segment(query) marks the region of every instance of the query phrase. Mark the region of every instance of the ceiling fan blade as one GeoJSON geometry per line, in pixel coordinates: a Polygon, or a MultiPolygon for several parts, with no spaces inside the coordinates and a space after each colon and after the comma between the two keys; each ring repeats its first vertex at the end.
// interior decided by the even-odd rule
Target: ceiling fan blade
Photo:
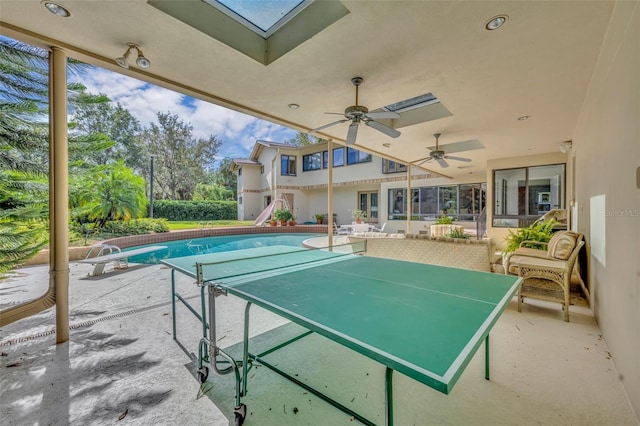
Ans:
{"type": "Polygon", "coordinates": [[[346,144],[349,145],[355,143],[357,135],[359,123],[357,122],[352,122],[349,127],[347,137],[346,144]]]}
{"type": "Polygon", "coordinates": [[[370,112],[366,114],[365,114],[368,118],[375,119],[393,119],[400,118],[400,116],[398,113],[390,111],[380,111],[378,112],[370,112]]]}
{"type": "Polygon", "coordinates": [[[444,158],[447,159],[453,160],[466,162],[470,162],[472,161],[471,159],[459,157],[455,156],[445,155],[444,158]]]}
{"type": "Polygon", "coordinates": [[[324,129],[330,127],[334,125],[343,123],[350,120],[344,119],[343,120],[339,120],[322,126],[311,130],[307,133],[310,134],[311,134],[324,129]]]}
{"type": "Polygon", "coordinates": [[[434,158],[430,156],[429,157],[417,160],[414,162],[413,163],[417,166],[419,166],[432,160],[434,158]]]}
{"type": "Polygon", "coordinates": [[[436,160],[440,165],[442,168],[446,168],[449,167],[448,163],[442,158],[436,158],[436,160]]]}
{"type": "Polygon", "coordinates": [[[383,124],[373,120],[366,120],[365,123],[366,125],[371,127],[393,138],[398,138],[401,134],[400,132],[383,124]]]}

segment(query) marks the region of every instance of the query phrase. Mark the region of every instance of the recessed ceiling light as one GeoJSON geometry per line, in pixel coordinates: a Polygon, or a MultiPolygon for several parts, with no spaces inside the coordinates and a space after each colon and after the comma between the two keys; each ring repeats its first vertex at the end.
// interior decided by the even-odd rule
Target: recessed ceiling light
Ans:
{"type": "Polygon", "coordinates": [[[518,117],[519,122],[520,121],[525,121],[532,117],[529,115],[525,115],[523,116],[518,117]]]}
{"type": "Polygon", "coordinates": [[[505,23],[509,16],[505,15],[498,15],[488,20],[485,24],[485,29],[489,31],[491,31],[495,30],[499,28],[505,23]]]}
{"type": "Polygon", "coordinates": [[[58,16],[63,17],[70,17],[70,13],[67,9],[62,6],[51,1],[46,0],[41,2],[47,9],[48,10],[52,13],[58,16]]]}
{"type": "Polygon", "coordinates": [[[299,104],[292,103],[287,106],[291,109],[298,109],[300,107],[299,104]]]}

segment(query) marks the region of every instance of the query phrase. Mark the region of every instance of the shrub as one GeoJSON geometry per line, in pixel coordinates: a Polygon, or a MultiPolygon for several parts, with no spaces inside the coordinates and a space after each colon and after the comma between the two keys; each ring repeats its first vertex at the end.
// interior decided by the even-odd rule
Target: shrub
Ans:
{"type": "Polygon", "coordinates": [[[274,218],[278,221],[283,221],[287,222],[293,219],[293,215],[289,210],[283,209],[279,209],[274,212],[274,218]]]}
{"type": "Polygon", "coordinates": [[[436,218],[435,224],[439,225],[443,225],[452,224],[453,222],[453,220],[449,217],[443,214],[442,215],[436,218]]]}
{"type": "Polygon", "coordinates": [[[134,235],[152,233],[169,232],[169,227],[166,219],[154,219],[146,218],[144,219],[136,219],[125,221],[111,221],[107,222],[101,232],[119,235],[134,235]]]}
{"type": "Polygon", "coordinates": [[[465,233],[464,230],[454,229],[452,229],[449,233],[444,236],[448,238],[464,239],[468,239],[472,236],[470,235],[465,233]]]}
{"type": "Polygon", "coordinates": [[[237,220],[237,201],[186,201],[164,200],[156,200],[154,203],[154,216],[164,218],[170,221],[186,221],[219,220],[237,220]]]}

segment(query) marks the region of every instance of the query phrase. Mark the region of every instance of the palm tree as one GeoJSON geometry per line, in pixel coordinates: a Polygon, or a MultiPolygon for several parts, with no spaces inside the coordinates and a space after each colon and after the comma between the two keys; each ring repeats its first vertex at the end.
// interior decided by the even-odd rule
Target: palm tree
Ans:
{"type": "MultiPolygon", "coordinates": [[[[42,49],[0,36],[0,135],[0,274],[16,267],[35,254],[48,240],[48,88],[49,84],[48,69],[48,53],[42,49]]],[[[72,135],[69,139],[71,165],[82,167],[87,162],[81,161],[89,152],[100,151],[113,144],[103,135],[72,135]]],[[[76,95],[70,97],[70,102],[86,89],[83,85],[71,82],[68,86],[69,92],[76,95]]],[[[70,71],[76,71],[90,66],[70,59],[70,71]]]]}
{"type": "Polygon", "coordinates": [[[43,51],[34,47],[17,43],[3,38],[0,42],[0,106],[0,274],[10,270],[38,252],[42,246],[46,244],[48,236],[46,228],[47,208],[47,171],[46,162],[48,129],[46,119],[46,101],[48,94],[47,58],[43,51]]]}
{"type": "Polygon", "coordinates": [[[125,166],[124,161],[120,160],[113,164],[96,168],[89,178],[76,181],[73,192],[76,196],[71,202],[83,207],[78,211],[95,223],[95,228],[103,228],[107,221],[118,220],[125,220],[142,217],[146,213],[147,199],[145,192],[145,182],[142,177],[135,175],[133,171],[125,166]]]}

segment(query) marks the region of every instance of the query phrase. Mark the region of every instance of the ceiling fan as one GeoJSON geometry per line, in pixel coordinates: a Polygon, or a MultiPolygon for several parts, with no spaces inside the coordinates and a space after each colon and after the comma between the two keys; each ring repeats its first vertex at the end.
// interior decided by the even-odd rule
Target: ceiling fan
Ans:
{"type": "Polygon", "coordinates": [[[350,121],[351,123],[348,130],[346,142],[349,145],[355,143],[359,126],[361,122],[368,126],[373,128],[393,138],[400,136],[400,132],[377,121],[374,119],[391,119],[401,117],[398,113],[390,111],[369,112],[368,108],[364,106],[358,105],[358,88],[363,81],[363,77],[355,77],[350,80],[356,88],[355,105],[347,107],[343,113],[326,113],[333,114],[344,115],[345,118],[311,130],[307,133],[311,134],[334,125],[350,121]]]}
{"type": "Polygon", "coordinates": [[[450,166],[444,159],[459,161],[467,162],[471,162],[471,159],[448,155],[446,155],[444,151],[439,149],[439,144],[438,140],[442,133],[435,133],[434,136],[436,139],[436,147],[434,151],[431,151],[429,157],[418,160],[413,163],[418,166],[431,161],[436,160],[442,168],[446,168],[450,166]]]}

